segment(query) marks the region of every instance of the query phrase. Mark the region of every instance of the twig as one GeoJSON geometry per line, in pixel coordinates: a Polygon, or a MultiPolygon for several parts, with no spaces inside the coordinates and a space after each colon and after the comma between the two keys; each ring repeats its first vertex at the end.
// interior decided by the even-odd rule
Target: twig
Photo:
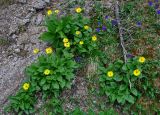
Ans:
{"type": "Polygon", "coordinates": [[[127,52],[124,45],[123,37],[122,32],[123,34],[122,29],[120,22],[120,20],[119,16],[120,18],[119,13],[119,7],[118,6],[119,4],[117,0],[115,6],[116,17],[118,25],[119,32],[120,38],[120,40],[121,46],[123,50],[123,54],[125,63],[127,62],[127,56],[126,58],[127,52]]]}
{"type": "MultiPolygon", "coordinates": [[[[115,3],[116,1],[115,6],[115,13],[118,25],[119,32],[120,38],[120,43],[123,50],[123,53],[125,64],[127,63],[127,50],[126,50],[124,45],[123,34],[122,35],[123,32],[120,21],[119,10],[119,2],[116,0],[115,3]]],[[[130,80],[128,77],[130,88],[131,90],[132,85],[130,80]]]]}

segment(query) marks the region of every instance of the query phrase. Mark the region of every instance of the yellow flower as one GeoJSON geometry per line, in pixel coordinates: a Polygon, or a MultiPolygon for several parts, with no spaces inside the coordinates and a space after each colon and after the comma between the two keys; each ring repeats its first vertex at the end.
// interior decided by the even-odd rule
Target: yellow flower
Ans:
{"type": "Polygon", "coordinates": [[[81,13],[82,9],[79,7],[74,10],[78,13],[81,13]]]}
{"type": "Polygon", "coordinates": [[[45,48],[47,49],[45,50],[47,54],[51,54],[53,51],[51,47],[47,47],[49,48],[45,48]]]}
{"type": "Polygon", "coordinates": [[[52,13],[52,10],[48,10],[47,13],[49,17],[52,13]]]}
{"type": "Polygon", "coordinates": [[[37,49],[36,47],[33,51],[34,54],[37,54],[39,51],[38,47],[37,49]]]}
{"type": "Polygon", "coordinates": [[[87,30],[89,29],[89,26],[85,25],[87,26],[84,26],[84,29],[87,30]]]}
{"type": "Polygon", "coordinates": [[[98,38],[94,35],[93,37],[92,35],[92,41],[96,41],[97,39],[98,38]]]}
{"type": "Polygon", "coordinates": [[[26,90],[28,90],[30,86],[30,84],[28,83],[24,83],[23,85],[23,89],[26,90]]]}
{"type": "Polygon", "coordinates": [[[71,47],[70,46],[70,42],[66,42],[68,43],[64,43],[64,46],[67,48],[71,47]]]}
{"type": "Polygon", "coordinates": [[[113,71],[108,71],[107,74],[108,77],[113,77],[114,74],[113,71]]]}
{"type": "Polygon", "coordinates": [[[57,14],[61,11],[58,10],[53,11],[57,14]]]}
{"type": "Polygon", "coordinates": [[[142,72],[138,69],[137,69],[133,71],[133,73],[135,76],[139,76],[141,73],[142,72]]]}
{"type": "Polygon", "coordinates": [[[80,35],[82,33],[80,31],[76,31],[76,35],[80,35]]]}
{"type": "Polygon", "coordinates": [[[67,43],[69,41],[68,38],[64,38],[63,41],[65,43],[67,43]]]}
{"type": "Polygon", "coordinates": [[[145,58],[143,57],[139,57],[139,60],[137,60],[141,63],[144,63],[145,62],[145,58]]]}
{"type": "Polygon", "coordinates": [[[48,69],[45,69],[44,72],[45,75],[48,75],[52,72],[48,69]]]}
{"type": "Polygon", "coordinates": [[[82,41],[80,41],[79,44],[82,45],[85,43],[82,41]]]}

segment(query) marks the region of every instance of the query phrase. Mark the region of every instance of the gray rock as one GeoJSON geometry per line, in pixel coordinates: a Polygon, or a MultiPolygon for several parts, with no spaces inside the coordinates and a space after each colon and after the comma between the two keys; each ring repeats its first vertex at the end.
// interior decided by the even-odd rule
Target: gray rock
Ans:
{"type": "Polygon", "coordinates": [[[41,0],[34,0],[32,3],[32,7],[38,10],[43,9],[45,8],[46,4],[47,3],[41,0]]]}
{"type": "Polygon", "coordinates": [[[6,53],[4,52],[6,51],[2,51],[2,54],[6,53]]]}
{"type": "Polygon", "coordinates": [[[18,49],[17,47],[15,50],[14,48],[15,53],[19,53],[20,51],[19,47],[18,49]]]}
{"type": "Polygon", "coordinates": [[[28,33],[24,33],[20,34],[20,35],[17,39],[17,44],[21,45],[19,44],[25,44],[29,42],[29,38],[28,33]]]}
{"type": "Polygon", "coordinates": [[[34,12],[35,10],[33,7],[31,8],[29,8],[28,11],[34,12]]]}
{"type": "Polygon", "coordinates": [[[17,2],[25,4],[26,2],[27,4],[27,0],[17,0],[17,2]]]}
{"type": "Polygon", "coordinates": [[[33,46],[30,42],[30,44],[26,44],[24,48],[25,51],[29,51],[32,52],[33,50],[33,46]]]}
{"type": "Polygon", "coordinates": [[[47,3],[50,3],[50,0],[43,0],[47,3]]]}
{"type": "Polygon", "coordinates": [[[11,38],[14,39],[16,39],[18,36],[15,34],[13,34],[11,38]]]}
{"type": "Polygon", "coordinates": [[[38,38],[39,38],[41,34],[34,34],[36,35],[32,35],[30,38],[30,42],[34,44],[37,44],[41,42],[40,38],[39,40],[38,38]]]}
{"type": "Polygon", "coordinates": [[[18,29],[18,25],[16,24],[12,24],[14,25],[10,25],[9,31],[9,35],[16,33],[16,31],[20,30],[18,29]]]}
{"type": "Polygon", "coordinates": [[[46,31],[47,30],[46,27],[42,26],[37,27],[35,26],[31,26],[29,30],[28,31],[29,34],[32,35],[41,34],[41,33],[46,31]]]}
{"type": "Polygon", "coordinates": [[[37,14],[39,15],[37,16],[35,24],[38,25],[40,25],[43,19],[43,15],[40,13],[41,14],[37,14]]]}
{"type": "Polygon", "coordinates": [[[26,25],[25,24],[30,22],[30,19],[24,19],[22,20],[18,23],[22,26],[26,25]]]}
{"type": "Polygon", "coordinates": [[[31,24],[34,25],[35,25],[36,19],[38,17],[34,16],[33,16],[31,20],[31,24]]]}
{"type": "Polygon", "coordinates": [[[2,47],[0,47],[0,114],[4,115],[3,112],[3,108],[5,104],[3,104],[7,98],[7,97],[13,93],[16,93],[24,78],[23,74],[22,74],[25,68],[30,64],[37,58],[39,54],[35,56],[32,52],[34,48],[41,48],[41,52],[46,46],[45,42],[39,42],[41,41],[37,39],[42,32],[46,31],[46,27],[39,26],[33,26],[32,23],[32,19],[35,15],[34,25],[35,25],[36,22],[38,25],[43,22],[43,18],[42,14],[37,13],[36,10],[38,9],[42,9],[46,6],[47,2],[40,0],[13,0],[16,1],[20,1],[21,3],[9,5],[5,8],[0,8],[0,32],[1,36],[5,38],[5,39],[10,38],[14,39],[14,42],[10,42],[10,45],[2,47]],[[27,1],[26,5],[24,3],[27,1]]]}
{"type": "Polygon", "coordinates": [[[31,12],[27,14],[25,18],[25,19],[29,19],[33,16],[33,12],[31,12]]]}

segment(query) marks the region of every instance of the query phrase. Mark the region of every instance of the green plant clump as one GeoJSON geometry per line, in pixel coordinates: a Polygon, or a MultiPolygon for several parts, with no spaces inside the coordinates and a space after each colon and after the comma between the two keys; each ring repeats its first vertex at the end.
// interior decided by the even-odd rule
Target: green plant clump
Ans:
{"type": "Polygon", "coordinates": [[[40,38],[41,40],[46,41],[51,44],[54,48],[61,48],[62,50],[65,49],[69,50],[69,52],[71,52],[75,55],[86,57],[87,56],[95,56],[98,47],[97,44],[97,36],[92,32],[92,28],[88,25],[90,25],[90,19],[85,17],[81,14],[77,14],[64,16],[57,16],[57,14],[52,14],[51,16],[46,18],[46,26],[48,29],[48,31],[42,34],[40,38]]]}
{"type": "Polygon", "coordinates": [[[38,62],[33,64],[26,69],[26,72],[29,77],[30,82],[31,80],[32,86],[32,90],[38,92],[40,91],[45,97],[49,95],[53,95],[57,96],[63,89],[67,88],[71,88],[71,82],[75,76],[74,73],[74,69],[77,68],[76,62],[73,59],[72,61],[73,55],[69,53],[64,50],[62,55],[60,55],[53,53],[49,55],[45,55],[41,56],[38,58],[38,62]]]}
{"type": "Polygon", "coordinates": [[[114,64],[110,64],[107,68],[105,67],[101,67],[100,70],[101,73],[99,79],[101,89],[101,93],[107,95],[109,98],[111,100],[109,101],[114,103],[117,102],[123,105],[126,104],[133,104],[141,97],[145,95],[152,99],[156,97],[156,90],[154,87],[153,81],[157,76],[157,72],[153,72],[150,70],[152,69],[147,66],[150,66],[151,67],[148,61],[146,63],[144,57],[138,57],[140,58],[134,57],[136,58],[131,59],[130,58],[126,64],[123,61],[119,60],[115,61],[114,64]],[[151,72],[153,73],[151,75],[150,72],[151,72]]]}

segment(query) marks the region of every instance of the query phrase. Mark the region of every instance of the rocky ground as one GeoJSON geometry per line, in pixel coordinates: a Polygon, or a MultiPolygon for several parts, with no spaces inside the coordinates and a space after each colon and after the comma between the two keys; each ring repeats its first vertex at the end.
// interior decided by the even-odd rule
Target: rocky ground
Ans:
{"type": "MultiPolygon", "coordinates": [[[[43,27],[44,23],[45,13],[48,8],[51,8],[48,6],[52,6],[52,9],[56,9],[56,7],[59,7],[61,0],[55,2],[54,0],[53,1],[49,0],[16,0],[16,1],[9,5],[0,7],[0,41],[8,41],[4,43],[0,43],[0,114],[2,111],[2,109],[7,101],[8,96],[14,94],[17,90],[21,84],[25,77],[24,73],[24,69],[37,58],[38,55],[34,55],[32,52],[34,48],[39,48],[41,51],[40,55],[44,50],[46,46],[46,44],[38,39],[41,33],[47,30],[44,26],[43,27]]],[[[85,86],[85,80],[82,78],[77,78],[77,87],[75,97],[81,95],[81,96],[83,100],[83,95],[86,95],[87,89],[85,86]]],[[[85,5],[88,9],[86,13],[88,13],[90,9],[91,10],[88,6],[92,4],[93,3],[89,2],[85,5]]],[[[109,1],[107,2],[109,6],[111,5],[109,1]]]]}
{"type": "Polygon", "coordinates": [[[39,48],[42,52],[46,46],[45,42],[41,42],[38,38],[42,32],[43,32],[47,29],[43,26],[43,21],[45,16],[44,11],[46,6],[49,1],[45,0],[46,1],[36,0],[20,0],[8,6],[2,7],[0,9],[0,39],[5,41],[6,40],[10,42],[6,44],[0,44],[0,106],[2,106],[6,103],[7,99],[7,97],[15,92],[19,87],[19,86],[24,78],[24,71],[25,67],[35,60],[37,57],[37,55],[34,55],[32,52],[34,48],[39,48]]]}

